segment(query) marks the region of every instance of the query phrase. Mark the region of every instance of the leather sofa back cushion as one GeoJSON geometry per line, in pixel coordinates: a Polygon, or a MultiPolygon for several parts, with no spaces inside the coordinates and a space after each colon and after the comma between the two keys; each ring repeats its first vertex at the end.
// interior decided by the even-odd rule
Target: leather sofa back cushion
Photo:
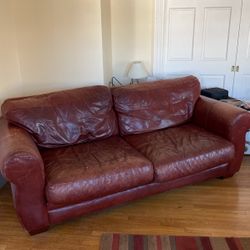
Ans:
{"type": "Polygon", "coordinates": [[[24,98],[10,99],[4,102],[2,109],[3,116],[10,122],[27,130],[33,137],[39,146],[50,148],[64,146],[91,141],[98,139],[109,137],[118,133],[118,129],[115,114],[112,108],[113,105],[110,90],[104,86],[94,86],[51,93],[47,94],[28,97],[24,98]]]}
{"type": "Polygon", "coordinates": [[[200,85],[198,79],[192,76],[182,78],[163,80],[152,82],[115,88],[112,91],[115,109],[118,115],[118,118],[120,130],[122,135],[131,134],[139,134],[169,127],[184,123],[191,118],[195,104],[200,94],[200,85]]]}

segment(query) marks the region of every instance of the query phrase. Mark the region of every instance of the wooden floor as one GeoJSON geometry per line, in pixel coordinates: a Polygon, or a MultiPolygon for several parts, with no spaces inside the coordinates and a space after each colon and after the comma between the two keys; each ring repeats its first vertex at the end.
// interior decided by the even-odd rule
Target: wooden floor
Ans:
{"type": "Polygon", "coordinates": [[[109,209],[104,211],[67,222],[53,227],[47,232],[31,237],[21,228],[12,205],[10,189],[8,185],[0,190],[0,250],[16,250],[39,249],[54,250],[61,249],[74,250],[78,249],[95,250],[99,249],[99,245],[100,235],[105,232],[117,232],[139,234],[155,234],[221,236],[250,236],[250,157],[245,157],[240,172],[233,177],[225,180],[215,179],[197,185],[189,186],[150,197],[115,208],[109,209]]]}

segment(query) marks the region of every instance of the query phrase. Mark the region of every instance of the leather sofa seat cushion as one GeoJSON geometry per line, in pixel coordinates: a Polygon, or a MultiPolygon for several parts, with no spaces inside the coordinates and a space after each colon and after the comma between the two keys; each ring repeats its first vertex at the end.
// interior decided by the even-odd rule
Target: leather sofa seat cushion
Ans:
{"type": "Polygon", "coordinates": [[[50,208],[60,207],[85,201],[127,190],[131,188],[152,182],[154,173],[152,163],[133,148],[129,144],[119,137],[115,136],[104,140],[62,148],[54,149],[43,149],[41,152],[45,165],[46,185],[46,196],[50,208]]]}
{"type": "Polygon", "coordinates": [[[159,81],[119,87],[112,89],[112,93],[114,101],[114,107],[117,113],[121,135],[134,134],[138,134],[162,129],[182,124],[188,121],[192,116],[195,104],[200,95],[200,85],[198,79],[192,76],[184,77],[185,78],[163,80],[159,81]]]}
{"type": "Polygon", "coordinates": [[[125,137],[126,141],[128,142],[151,161],[153,163],[155,174],[155,182],[163,182],[172,180],[194,174],[210,168],[231,162],[234,156],[234,148],[233,144],[226,140],[199,127],[192,124],[186,124],[177,127],[138,135],[129,135],[125,137]]]}
{"type": "Polygon", "coordinates": [[[27,130],[33,137],[39,146],[50,148],[75,144],[109,137],[118,133],[117,121],[114,112],[112,108],[113,104],[110,90],[104,86],[92,86],[82,88],[56,92],[52,93],[22,98],[10,99],[4,102],[2,106],[2,112],[5,118],[10,122],[27,130]]]}

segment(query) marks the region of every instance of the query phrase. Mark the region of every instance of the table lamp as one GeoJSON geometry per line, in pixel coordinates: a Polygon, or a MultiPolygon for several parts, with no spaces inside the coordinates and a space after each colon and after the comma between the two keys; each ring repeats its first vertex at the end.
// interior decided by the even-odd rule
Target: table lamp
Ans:
{"type": "Polygon", "coordinates": [[[138,61],[133,61],[131,65],[128,72],[128,75],[131,79],[131,84],[135,83],[133,82],[139,83],[139,79],[142,79],[148,77],[148,73],[143,63],[144,62],[138,61]]]}

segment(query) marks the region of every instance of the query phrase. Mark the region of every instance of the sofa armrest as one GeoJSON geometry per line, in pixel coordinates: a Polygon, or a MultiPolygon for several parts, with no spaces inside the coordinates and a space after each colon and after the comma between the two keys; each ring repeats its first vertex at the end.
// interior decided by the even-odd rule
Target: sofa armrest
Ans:
{"type": "Polygon", "coordinates": [[[193,116],[193,120],[197,125],[226,139],[233,143],[235,148],[235,156],[229,167],[229,171],[227,176],[231,176],[239,170],[243,158],[245,146],[245,139],[246,133],[250,127],[250,113],[240,108],[238,108],[232,105],[208,98],[204,97],[200,97],[197,102],[195,107],[193,116]]]}
{"type": "Polygon", "coordinates": [[[44,171],[43,162],[37,147],[28,133],[22,129],[14,126],[9,125],[4,119],[0,119],[0,169],[2,174],[7,180],[16,185],[23,185],[27,180],[27,178],[36,177],[36,181],[31,179],[28,181],[34,181],[38,185],[44,186],[44,171]]]}
{"type": "Polygon", "coordinates": [[[32,234],[45,230],[48,226],[48,215],[44,191],[45,185],[45,178],[43,161],[37,147],[28,133],[21,128],[9,125],[7,121],[2,118],[0,120],[0,170],[3,176],[11,183],[13,200],[18,215],[24,227],[32,234]]]}

